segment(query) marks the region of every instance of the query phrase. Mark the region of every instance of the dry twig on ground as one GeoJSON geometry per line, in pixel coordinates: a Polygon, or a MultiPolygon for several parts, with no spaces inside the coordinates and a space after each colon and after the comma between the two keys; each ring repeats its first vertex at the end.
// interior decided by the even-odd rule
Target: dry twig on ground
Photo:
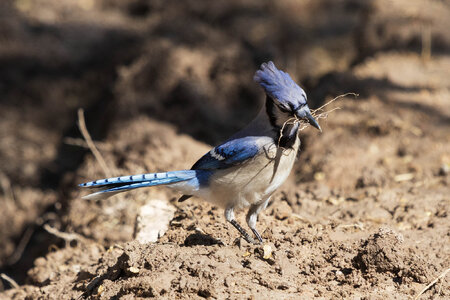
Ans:
{"type": "Polygon", "coordinates": [[[450,268],[447,268],[446,270],[437,277],[430,283],[420,291],[416,297],[413,299],[415,300],[419,299],[422,294],[423,294],[430,288],[434,285],[440,280],[443,280],[446,275],[450,270],[450,268]]]}
{"type": "Polygon", "coordinates": [[[84,113],[83,109],[80,108],[78,111],[78,126],[89,148],[95,157],[102,169],[105,174],[106,177],[110,177],[113,175],[112,174],[105,161],[100,153],[96,147],[87,129],[85,122],[84,113]]]}
{"type": "Polygon", "coordinates": [[[12,278],[7,275],[3,273],[1,273],[0,276],[3,280],[7,281],[13,288],[19,288],[19,286],[12,278]]]}
{"type": "Polygon", "coordinates": [[[67,243],[69,243],[72,241],[79,241],[81,242],[86,240],[86,238],[76,233],[70,233],[62,232],[57,229],[53,227],[48,224],[44,224],[43,227],[47,232],[53,235],[62,239],[67,243]]]}

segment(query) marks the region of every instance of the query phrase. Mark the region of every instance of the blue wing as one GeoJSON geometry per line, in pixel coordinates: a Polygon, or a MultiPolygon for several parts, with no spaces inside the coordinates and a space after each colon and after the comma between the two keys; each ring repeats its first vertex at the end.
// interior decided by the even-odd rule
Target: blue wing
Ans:
{"type": "Polygon", "coordinates": [[[262,149],[265,139],[261,137],[247,136],[248,137],[237,138],[224,143],[214,148],[197,161],[192,168],[194,170],[200,170],[223,169],[241,164],[257,155],[262,149]]]}

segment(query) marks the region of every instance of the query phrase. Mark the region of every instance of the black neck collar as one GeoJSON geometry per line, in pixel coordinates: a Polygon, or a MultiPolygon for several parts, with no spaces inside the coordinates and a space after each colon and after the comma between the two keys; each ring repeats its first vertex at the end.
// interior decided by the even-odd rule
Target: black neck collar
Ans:
{"type": "Polygon", "coordinates": [[[294,144],[296,140],[298,131],[299,125],[298,123],[294,124],[286,124],[284,127],[277,125],[277,112],[278,108],[271,97],[266,96],[266,112],[275,135],[274,142],[280,147],[287,148],[291,148],[294,144]]]}

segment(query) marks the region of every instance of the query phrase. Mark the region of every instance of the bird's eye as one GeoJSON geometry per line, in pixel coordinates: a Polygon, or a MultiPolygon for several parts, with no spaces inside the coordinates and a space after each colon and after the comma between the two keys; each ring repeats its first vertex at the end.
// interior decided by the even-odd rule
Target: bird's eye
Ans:
{"type": "Polygon", "coordinates": [[[292,107],[289,106],[291,106],[290,104],[288,105],[283,104],[279,103],[277,103],[277,108],[278,106],[279,110],[285,113],[290,113],[288,112],[292,111],[292,107]]]}

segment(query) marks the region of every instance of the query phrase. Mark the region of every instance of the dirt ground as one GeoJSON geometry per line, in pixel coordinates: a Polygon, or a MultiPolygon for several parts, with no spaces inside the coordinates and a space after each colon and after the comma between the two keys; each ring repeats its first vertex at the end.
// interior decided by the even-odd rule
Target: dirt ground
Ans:
{"type": "MultiPolygon", "coordinates": [[[[5,0],[0,2],[0,204],[2,208],[0,222],[0,299],[132,299],[149,297],[167,299],[312,299],[450,299],[450,169],[450,5],[449,1],[403,0],[236,1],[54,0],[5,0]],[[194,198],[178,204],[177,194],[160,187],[120,194],[101,202],[84,201],[78,183],[105,177],[189,168],[202,154],[250,121],[263,105],[263,93],[251,79],[260,63],[271,59],[305,88],[311,108],[316,108],[339,95],[350,92],[360,94],[339,99],[326,108],[340,108],[320,121],[323,132],[308,128],[301,132],[301,151],[291,176],[275,195],[256,224],[265,241],[265,245],[248,245],[224,219],[222,210],[194,198]],[[167,230],[156,242],[141,243],[137,240],[143,208],[161,199],[170,209],[167,230]],[[77,125],[78,109],[83,107],[87,127],[109,169],[103,169],[86,144],[77,125]]],[[[237,218],[245,225],[243,212],[237,218]]]]}

